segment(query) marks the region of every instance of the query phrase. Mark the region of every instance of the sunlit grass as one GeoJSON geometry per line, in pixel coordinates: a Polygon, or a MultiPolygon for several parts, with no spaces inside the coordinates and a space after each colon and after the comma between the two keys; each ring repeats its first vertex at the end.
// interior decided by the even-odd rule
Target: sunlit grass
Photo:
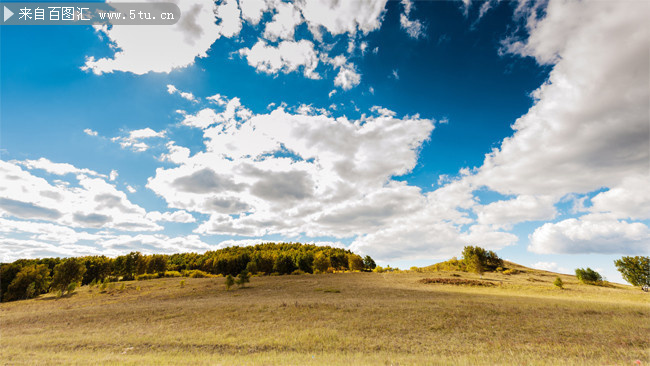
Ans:
{"type": "Polygon", "coordinates": [[[72,297],[56,299],[51,295],[32,300],[1,304],[0,359],[9,364],[95,363],[124,364],[370,364],[632,364],[636,359],[648,364],[650,343],[650,295],[628,286],[597,287],[579,284],[573,276],[560,275],[565,285],[564,291],[551,285],[557,275],[541,271],[527,270],[515,276],[489,272],[483,275],[444,272],[406,273],[344,273],[317,275],[254,277],[247,288],[225,291],[224,278],[188,278],[182,288],[178,277],[127,283],[123,291],[117,287],[103,293],[97,288],[82,287],[72,297]],[[496,286],[482,287],[419,283],[422,278],[467,278],[491,282],[496,286]]]}

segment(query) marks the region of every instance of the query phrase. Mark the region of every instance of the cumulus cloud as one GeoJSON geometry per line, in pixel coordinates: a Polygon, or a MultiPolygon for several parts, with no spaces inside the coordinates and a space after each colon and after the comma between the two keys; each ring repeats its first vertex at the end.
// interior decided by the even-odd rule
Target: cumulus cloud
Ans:
{"type": "Polygon", "coordinates": [[[109,73],[116,71],[130,72],[136,74],[145,74],[149,72],[167,72],[193,64],[196,58],[206,57],[208,48],[221,36],[232,37],[238,34],[241,28],[240,11],[236,0],[227,0],[217,6],[213,0],[184,0],[177,3],[183,16],[174,26],[162,25],[119,25],[96,27],[96,31],[106,36],[110,42],[115,52],[114,56],[97,59],[93,56],[88,56],[82,69],[98,74],[109,73]]]}
{"type": "Polygon", "coordinates": [[[154,221],[161,221],[181,223],[191,223],[197,221],[191,214],[186,211],[182,210],[177,210],[179,211],[161,213],[157,211],[153,211],[146,214],[146,217],[154,221]]]}
{"type": "Polygon", "coordinates": [[[534,221],[549,220],[555,217],[556,211],[553,198],[546,196],[533,196],[521,195],[513,199],[497,201],[486,205],[477,205],[474,209],[477,215],[477,219],[478,223],[486,225],[508,226],[525,221],[534,221]]]}
{"type": "Polygon", "coordinates": [[[293,39],[294,35],[295,27],[303,21],[300,11],[291,3],[280,2],[275,7],[276,12],[271,21],[266,24],[263,36],[269,40],[275,41],[279,39],[289,40],[293,39]]]}
{"type": "Polygon", "coordinates": [[[246,57],[248,64],[256,68],[259,72],[263,72],[268,74],[289,73],[301,69],[305,77],[313,79],[318,79],[321,77],[315,71],[319,63],[318,53],[314,49],[314,44],[308,40],[292,41],[283,41],[279,43],[277,47],[268,44],[263,40],[260,39],[252,48],[244,48],[239,51],[240,55],[246,57]]]}
{"type": "Polygon", "coordinates": [[[554,223],[546,223],[534,231],[529,237],[530,241],[529,250],[536,253],[547,254],[566,254],[589,253],[614,254],[647,254],[650,246],[650,229],[642,223],[638,222],[631,223],[606,216],[596,215],[587,215],[579,218],[573,218],[554,223]]]}
{"type": "Polygon", "coordinates": [[[349,1],[327,0],[315,0],[311,1],[301,0],[297,4],[315,37],[319,37],[322,28],[334,35],[345,33],[355,33],[359,31],[366,34],[379,28],[383,19],[383,15],[385,10],[386,0],[367,0],[349,1]]]}
{"type": "Polygon", "coordinates": [[[476,180],[503,194],[538,194],[559,196],[573,192],[582,193],[617,185],[630,175],[647,174],[650,155],[649,92],[650,32],[646,17],[650,4],[638,2],[623,5],[615,2],[577,2],[549,1],[544,18],[538,19],[532,14],[528,23],[529,37],[525,40],[508,40],[504,47],[507,52],[533,57],[541,64],[554,64],[548,80],[533,93],[535,105],[513,125],[514,136],[504,139],[500,147],[487,155],[476,180]]]}
{"type": "Polygon", "coordinates": [[[5,183],[0,189],[0,214],[23,219],[36,219],[45,220],[55,224],[75,228],[109,228],[130,231],[149,231],[163,229],[161,227],[145,217],[146,211],[141,207],[130,202],[124,193],[118,190],[103,178],[79,174],[75,176],[75,185],[70,185],[63,182],[52,183],[27,171],[22,169],[18,163],[0,161],[0,179],[5,183]]]}

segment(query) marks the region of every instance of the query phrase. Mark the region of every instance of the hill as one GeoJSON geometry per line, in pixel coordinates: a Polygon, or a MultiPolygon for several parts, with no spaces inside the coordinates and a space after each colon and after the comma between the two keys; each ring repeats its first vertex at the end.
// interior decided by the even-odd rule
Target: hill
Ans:
{"type": "Polygon", "coordinates": [[[484,273],[482,277],[472,273],[449,271],[403,271],[387,273],[352,272],[327,274],[253,277],[248,287],[226,291],[223,278],[164,278],[147,281],[120,282],[102,291],[97,287],[83,286],[70,296],[57,298],[50,293],[35,299],[0,304],[2,331],[0,342],[0,358],[9,364],[93,363],[104,364],[308,364],[321,365],[344,364],[585,364],[632,364],[638,360],[647,365],[650,345],[650,297],[637,288],[622,285],[592,286],[579,283],[574,276],[560,275],[566,287],[562,291],[551,284],[558,274],[518,266],[517,274],[484,273]],[[435,282],[452,279],[490,283],[486,286],[457,285],[435,282]]]}

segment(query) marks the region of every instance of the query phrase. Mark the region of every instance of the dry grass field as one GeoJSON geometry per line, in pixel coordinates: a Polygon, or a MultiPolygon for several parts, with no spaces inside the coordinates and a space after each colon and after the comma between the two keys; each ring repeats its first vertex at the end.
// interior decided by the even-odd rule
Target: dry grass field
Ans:
{"type": "Polygon", "coordinates": [[[52,295],[0,305],[0,359],[3,364],[121,364],[300,365],[430,365],[434,364],[479,365],[483,364],[536,365],[540,364],[621,365],[650,364],[650,295],[629,286],[615,285],[602,287],[579,284],[573,276],[562,275],[566,289],[558,289],[551,285],[557,274],[527,269],[525,273],[510,275],[487,273],[481,278],[474,274],[446,272],[356,273],[259,277],[253,277],[246,288],[226,291],[223,278],[170,278],[126,283],[124,290],[120,283],[106,292],[84,286],[71,296],[57,299],[52,295]],[[425,278],[467,279],[491,282],[495,286],[475,286],[419,282],[425,278]]]}

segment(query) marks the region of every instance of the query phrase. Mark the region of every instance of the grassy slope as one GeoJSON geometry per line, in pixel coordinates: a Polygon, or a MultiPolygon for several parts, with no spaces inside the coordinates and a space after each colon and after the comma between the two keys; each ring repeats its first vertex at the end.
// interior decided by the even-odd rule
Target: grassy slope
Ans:
{"type": "MultiPolygon", "coordinates": [[[[486,288],[418,283],[419,278],[452,277],[450,272],[416,273],[353,273],[252,278],[249,288],[225,291],[223,278],[187,279],[183,289],[178,278],[127,283],[125,291],[113,290],[107,293],[85,287],[69,298],[54,299],[50,294],[39,299],[0,304],[0,360],[9,364],[95,363],[124,364],[373,364],[631,364],[637,359],[648,365],[650,344],[650,295],[628,286],[597,287],[578,284],[573,276],[562,275],[566,290],[555,289],[551,284],[557,274],[527,269],[527,273],[517,275],[485,274],[482,279],[495,282],[500,286],[486,288]]],[[[479,279],[475,274],[457,273],[462,278],[479,279]]]]}

